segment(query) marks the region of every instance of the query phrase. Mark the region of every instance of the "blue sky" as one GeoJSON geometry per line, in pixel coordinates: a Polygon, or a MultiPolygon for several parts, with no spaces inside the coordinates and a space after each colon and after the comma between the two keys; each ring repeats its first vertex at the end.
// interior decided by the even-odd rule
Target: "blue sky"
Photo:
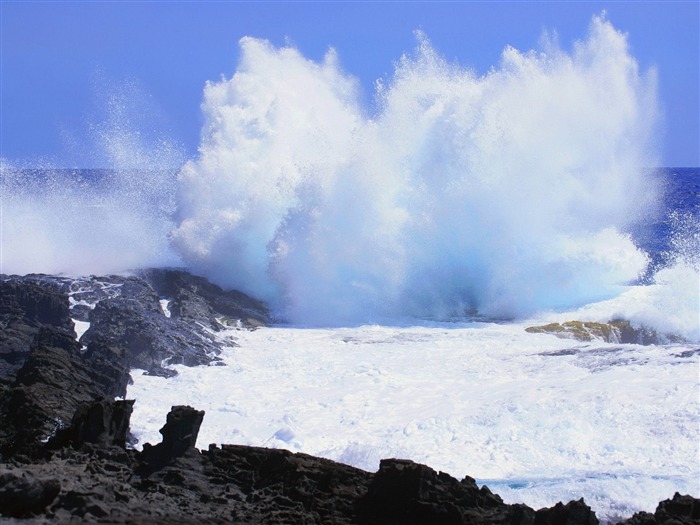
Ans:
{"type": "Polygon", "coordinates": [[[135,108],[144,107],[143,133],[157,133],[182,145],[187,156],[196,155],[201,123],[200,106],[204,82],[232,76],[239,56],[238,40],[244,36],[264,37],[276,45],[292,44],[310,59],[320,60],[330,46],[337,50],[343,70],[359,79],[365,96],[370,100],[375,79],[391,76],[394,62],[415,47],[414,30],[422,29],[442,56],[483,74],[497,64],[506,44],[523,51],[538,47],[543,30],[556,30],[562,47],[569,48],[575,40],[585,39],[591,17],[604,11],[615,27],[629,34],[631,49],[643,70],[653,66],[658,69],[660,102],[664,117],[661,149],[665,166],[700,166],[699,151],[700,2],[649,1],[573,2],[183,2],[166,1],[118,2],[18,2],[2,0],[1,156],[11,162],[87,167],[96,160],[90,151],[90,135],[99,123],[110,95],[116,92],[133,92],[135,108]]]}

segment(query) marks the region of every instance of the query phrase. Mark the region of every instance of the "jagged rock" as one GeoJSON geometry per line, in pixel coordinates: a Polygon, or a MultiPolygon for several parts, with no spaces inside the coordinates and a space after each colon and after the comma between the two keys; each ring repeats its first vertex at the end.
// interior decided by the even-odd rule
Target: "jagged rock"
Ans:
{"type": "Polygon", "coordinates": [[[164,364],[183,364],[187,366],[195,366],[207,364],[215,360],[220,349],[213,339],[185,322],[166,317],[161,310],[157,295],[153,292],[138,299],[122,297],[100,301],[90,313],[90,327],[80,340],[87,345],[89,353],[95,345],[111,348],[114,355],[119,356],[124,360],[124,365],[131,369],[136,368],[153,371],[163,368],[164,364]]]}
{"type": "Polygon", "coordinates": [[[129,431],[129,423],[133,408],[134,400],[112,400],[104,398],[80,406],[76,411],[68,428],[60,430],[57,434],[49,443],[49,447],[54,448],[71,444],[78,446],[88,443],[104,447],[112,446],[125,447],[129,431]]]}
{"type": "Polygon", "coordinates": [[[35,336],[42,327],[50,326],[68,333],[73,333],[73,325],[69,312],[68,297],[61,293],[59,287],[49,282],[24,279],[20,277],[0,275],[0,383],[8,384],[12,382],[17,371],[24,364],[35,336]]]}
{"type": "Polygon", "coordinates": [[[0,395],[0,420],[4,423],[0,427],[0,454],[7,456],[19,454],[30,454],[36,450],[39,442],[47,440],[59,430],[67,426],[78,407],[97,398],[114,396],[116,381],[123,383],[128,375],[127,368],[121,368],[119,378],[104,375],[97,364],[105,360],[97,354],[82,354],[80,344],[70,335],[60,329],[43,327],[36,335],[29,355],[21,369],[17,372],[15,382],[0,395]]]}
{"type": "MultiPolygon", "coordinates": [[[[23,523],[69,523],[98,521],[112,523],[164,523],[313,524],[332,523],[338,525],[362,524],[393,525],[413,524],[594,525],[598,523],[593,512],[582,500],[535,511],[523,504],[509,505],[483,485],[480,489],[471,477],[460,480],[407,460],[384,460],[376,474],[324,459],[282,450],[234,445],[211,446],[202,453],[193,447],[203,413],[189,407],[174,407],[162,431],[164,442],[149,449],[170,450],[168,460],[144,467],[144,457],[149,453],[124,449],[99,436],[122,434],[113,431],[103,408],[117,406],[106,400],[79,410],[74,419],[73,435],[92,436],[86,443],[95,442],[96,446],[68,447],[57,450],[46,460],[12,469],[11,475],[0,474],[0,510],[5,516],[23,515],[23,523]],[[87,421],[95,421],[94,431],[85,432],[87,421]],[[27,494],[17,500],[15,494],[27,494]]],[[[627,525],[697,525],[700,500],[676,494],[672,500],[661,503],[655,515],[639,513],[627,525]]]]}
{"type": "MultiPolygon", "coordinates": [[[[130,523],[277,523],[392,524],[595,525],[598,520],[583,500],[536,511],[525,505],[510,505],[468,476],[461,481],[422,465],[401,459],[383,460],[376,475],[322,458],[280,450],[232,445],[213,446],[201,452],[194,447],[204,413],[189,407],[173,407],[162,430],[163,442],[139,451],[126,448],[127,427],[133,401],[110,401],[116,396],[124,396],[130,366],[140,366],[154,373],[169,374],[160,361],[169,359],[194,364],[208,362],[211,339],[204,334],[229,322],[251,327],[267,319],[267,312],[237,296],[180,271],[153,271],[146,279],[117,276],[76,279],[41,276],[3,278],[4,290],[11,290],[10,298],[0,295],[1,340],[20,350],[3,353],[5,379],[0,384],[0,514],[12,524],[18,515],[24,523],[72,523],[81,522],[130,523]],[[92,324],[81,345],[75,339],[70,317],[87,313],[92,324]],[[171,299],[170,319],[163,314],[159,299],[171,299]]],[[[639,513],[629,520],[628,525],[700,525],[700,499],[678,495],[660,504],[655,514],[639,513]]],[[[616,326],[624,339],[624,325],[616,326]]]]}
{"type": "Polygon", "coordinates": [[[6,516],[20,517],[30,514],[40,513],[50,504],[54,501],[60,490],[60,483],[55,479],[40,479],[27,472],[21,471],[7,470],[0,468],[0,505],[0,514],[6,516]]]}
{"type": "Polygon", "coordinates": [[[629,519],[621,523],[627,525],[696,525],[700,524],[700,499],[687,495],[682,495],[676,492],[671,499],[662,501],[658,505],[654,514],[643,512],[636,513],[629,519]]]}
{"type": "Polygon", "coordinates": [[[182,270],[170,269],[151,269],[142,272],[142,276],[157,290],[160,295],[170,299],[169,309],[172,317],[198,323],[216,331],[225,326],[241,326],[247,328],[256,328],[269,324],[269,311],[263,303],[235,290],[225,291],[218,286],[201,277],[196,276],[182,270]]]}
{"type": "Polygon", "coordinates": [[[546,333],[554,335],[560,338],[571,339],[582,341],[598,340],[611,343],[622,344],[634,344],[649,345],[667,342],[682,342],[682,338],[669,334],[658,334],[655,330],[644,327],[634,327],[628,320],[613,320],[607,323],[575,321],[569,321],[562,323],[555,322],[539,326],[528,327],[524,330],[530,333],[546,333]]]}
{"type": "Polygon", "coordinates": [[[216,446],[210,445],[209,450],[202,452],[206,472],[212,486],[225,488],[236,487],[236,491],[212,492],[212,503],[222,497],[236,503],[232,510],[231,519],[243,523],[322,523],[349,524],[358,523],[357,502],[365,495],[373,475],[356,468],[303,454],[295,454],[285,450],[229,445],[216,446]]]}
{"type": "Polygon", "coordinates": [[[538,510],[535,514],[535,518],[534,525],[598,525],[599,521],[589,506],[585,504],[584,499],[576,501],[571,501],[565,505],[560,502],[551,508],[546,508],[538,510]]]}
{"type": "Polygon", "coordinates": [[[505,505],[499,496],[495,495],[485,486],[479,489],[473,479],[467,477],[461,482],[446,474],[408,460],[386,459],[381,461],[379,470],[373,479],[367,494],[362,503],[362,520],[367,523],[383,523],[421,524],[425,523],[459,525],[470,523],[526,523],[528,518],[532,518],[534,512],[527,513],[521,509],[509,513],[509,506],[505,505]]]}
{"type": "Polygon", "coordinates": [[[182,456],[187,452],[194,449],[201,424],[205,413],[188,406],[173,406],[167,416],[166,423],[159,431],[163,437],[162,443],[152,446],[146,443],[143,448],[142,459],[150,466],[160,466],[169,462],[173,459],[182,456]]]}

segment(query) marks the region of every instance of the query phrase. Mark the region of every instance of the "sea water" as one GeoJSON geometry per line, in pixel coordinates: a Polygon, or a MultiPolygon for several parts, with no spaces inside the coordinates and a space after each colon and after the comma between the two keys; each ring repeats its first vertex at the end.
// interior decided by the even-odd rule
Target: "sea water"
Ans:
{"type": "Polygon", "coordinates": [[[170,163],[172,146],[146,142],[121,122],[99,134],[111,162],[106,171],[30,169],[3,161],[0,258],[3,273],[99,274],[153,266],[183,266],[223,286],[238,288],[269,302],[278,323],[270,328],[232,334],[239,345],[223,351],[224,367],[177,368],[179,376],[167,380],[135,373],[127,396],[137,400],[131,426],[141,443],[160,441],[159,430],[171,405],[188,404],[206,412],[198,444],[237,443],[304,451],[374,471],[383,456],[411,458],[456,476],[473,475],[511,502],[522,501],[536,507],[583,496],[604,520],[648,509],[677,491],[700,495],[698,375],[700,216],[698,168],[657,169],[658,108],[655,71],[640,71],[624,36],[602,17],[593,18],[588,36],[565,51],[550,38],[535,52],[505,48],[501,63],[483,75],[442,59],[420,33],[416,49],[398,60],[394,76],[377,83],[373,105],[362,106],[359,86],[332,50],[321,63],[306,59],[297,50],[246,37],[241,42],[241,59],[235,75],[207,84],[204,92],[202,140],[197,158],[170,163]],[[524,331],[527,326],[572,320],[604,322],[619,317],[666,335],[666,344],[646,346],[574,341],[524,331]]]}

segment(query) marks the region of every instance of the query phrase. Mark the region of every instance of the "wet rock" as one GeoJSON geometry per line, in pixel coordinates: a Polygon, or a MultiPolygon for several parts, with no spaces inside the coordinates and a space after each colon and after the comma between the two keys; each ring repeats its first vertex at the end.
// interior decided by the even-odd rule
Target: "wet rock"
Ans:
{"type": "Polygon", "coordinates": [[[170,299],[169,308],[172,317],[200,324],[216,331],[220,330],[224,327],[256,328],[270,323],[269,311],[263,303],[241,292],[233,290],[225,291],[218,286],[201,277],[193,275],[183,270],[171,269],[150,269],[141,274],[156,290],[161,296],[170,299]]]}
{"type": "Polygon", "coordinates": [[[215,360],[220,349],[212,337],[185,322],[167,317],[162,312],[157,295],[152,292],[139,298],[121,297],[100,301],[90,313],[90,327],[80,340],[87,345],[88,352],[92,351],[95,345],[111,349],[112,354],[123,360],[124,366],[130,369],[158,370],[163,368],[165,364],[183,364],[187,366],[195,366],[207,364],[215,360]]]}
{"type": "Polygon", "coordinates": [[[556,322],[539,326],[528,327],[524,330],[530,333],[546,333],[562,338],[583,341],[591,341],[596,340],[618,344],[638,344],[643,345],[662,344],[670,342],[683,342],[681,337],[670,334],[658,334],[655,330],[644,327],[634,327],[628,320],[613,320],[607,323],[575,321],[569,321],[562,323],[556,322]]]}

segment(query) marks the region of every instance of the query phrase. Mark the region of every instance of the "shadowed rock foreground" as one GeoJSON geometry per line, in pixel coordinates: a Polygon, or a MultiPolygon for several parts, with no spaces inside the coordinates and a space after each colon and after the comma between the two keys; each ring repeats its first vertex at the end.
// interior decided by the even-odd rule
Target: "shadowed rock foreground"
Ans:
{"type": "MultiPolygon", "coordinates": [[[[142,452],[129,448],[129,422],[134,400],[113,400],[125,395],[130,370],[137,367],[167,376],[163,361],[194,365],[217,362],[218,342],[208,335],[224,326],[254,328],[267,322],[267,311],[257,301],[235,292],[225,292],[199,278],[180,271],[153,270],[138,277],[113,277],[72,280],[47,276],[3,277],[0,286],[0,510],[3,523],[97,523],[386,524],[595,525],[599,520],[582,499],[537,511],[525,505],[507,505],[485,486],[479,487],[471,477],[460,480],[407,460],[385,459],[375,474],[332,461],[282,450],[230,445],[199,450],[194,447],[205,413],[189,406],[176,406],[167,415],[160,444],[144,444],[142,452]],[[92,323],[78,342],[71,318],[92,323]]],[[[640,513],[625,521],[630,525],[680,525],[700,523],[700,499],[677,494],[660,504],[654,514],[640,513]]]]}

